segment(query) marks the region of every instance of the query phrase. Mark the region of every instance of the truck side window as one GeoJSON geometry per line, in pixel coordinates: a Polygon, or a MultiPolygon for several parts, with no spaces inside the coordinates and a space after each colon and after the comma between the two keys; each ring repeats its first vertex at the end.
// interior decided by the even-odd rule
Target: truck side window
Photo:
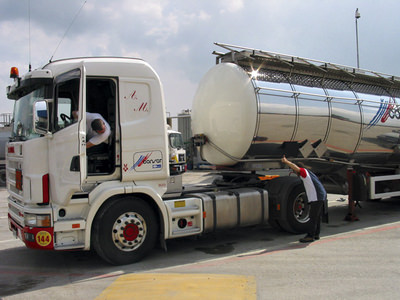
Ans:
{"type": "Polygon", "coordinates": [[[55,97],[54,116],[55,117],[54,124],[54,130],[57,131],[61,130],[67,127],[76,122],[76,116],[73,115],[73,112],[79,110],[79,102],[78,98],[79,92],[80,81],[79,77],[75,77],[56,83],[55,97]]]}
{"type": "Polygon", "coordinates": [[[72,102],[70,98],[58,98],[57,105],[57,125],[56,125],[58,129],[62,129],[68,126],[73,123],[73,118],[71,118],[71,102],[72,102]]]}

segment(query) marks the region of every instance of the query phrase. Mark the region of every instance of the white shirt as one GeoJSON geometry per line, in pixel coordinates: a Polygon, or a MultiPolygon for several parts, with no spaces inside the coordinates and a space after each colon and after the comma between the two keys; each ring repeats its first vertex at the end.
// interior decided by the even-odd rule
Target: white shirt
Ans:
{"type": "Polygon", "coordinates": [[[97,113],[91,113],[87,112],[86,115],[86,124],[87,138],[87,142],[89,142],[95,145],[98,145],[102,143],[102,142],[107,143],[108,143],[108,138],[111,132],[111,129],[109,125],[101,115],[97,113]],[[101,119],[104,123],[106,130],[102,133],[100,134],[93,130],[91,126],[92,121],[96,119],[101,119]]]}
{"type": "Polygon", "coordinates": [[[313,182],[307,170],[303,168],[300,168],[300,177],[302,180],[304,185],[308,200],[308,202],[311,202],[318,201],[317,193],[313,182]]]}

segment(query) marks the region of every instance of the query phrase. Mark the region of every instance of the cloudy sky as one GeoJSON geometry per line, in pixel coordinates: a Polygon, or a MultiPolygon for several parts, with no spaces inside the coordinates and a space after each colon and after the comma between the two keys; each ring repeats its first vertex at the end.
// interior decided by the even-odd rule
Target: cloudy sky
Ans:
{"type": "Polygon", "coordinates": [[[30,60],[33,69],[39,68],[48,62],[50,58],[56,59],[81,56],[125,56],[142,58],[151,64],[159,74],[163,84],[167,110],[173,117],[183,109],[191,108],[191,103],[201,77],[215,64],[215,57],[211,54],[213,50],[222,51],[214,42],[220,42],[332,62],[356,67],[355,11],[358,7],[361,17],[358,21],[359,33],[360,67],[393,75],[400,75],[400,60],[398,56],[400,45],[399,21],[400,1],[396,0],[200,0],[67,0],[0,0],[0,113],[12,112],[13,102],[6,99],[6,86],[12,83],[9,74],[10,66],[18,66],[21,74],[27,72],[30,60]]]}

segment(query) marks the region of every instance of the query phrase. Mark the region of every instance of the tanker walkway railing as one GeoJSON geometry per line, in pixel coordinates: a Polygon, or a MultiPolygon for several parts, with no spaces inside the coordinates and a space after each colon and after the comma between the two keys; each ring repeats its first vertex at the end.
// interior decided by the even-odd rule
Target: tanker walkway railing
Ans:
{"type": "Polygon", "coordinates": [[[400,77],[375,71],[337,64],[314,59],[305,58],[284,54],[257,49],[221,43],[214,43],[218,46],[231,52],[226,53],[214,52],[217,57],[217,63],[224,62],[232,62],[242,66],[249,66],[254,64],[254,68],[268,66],[268,68],[279,70],[286,70],[285,72],[292,74],[297,73],[298,74],[318,77],[324,80],[329,79],[337,80],[354,84],[360,84],[383,88],[395,97],[400,97],[400,77]]]}

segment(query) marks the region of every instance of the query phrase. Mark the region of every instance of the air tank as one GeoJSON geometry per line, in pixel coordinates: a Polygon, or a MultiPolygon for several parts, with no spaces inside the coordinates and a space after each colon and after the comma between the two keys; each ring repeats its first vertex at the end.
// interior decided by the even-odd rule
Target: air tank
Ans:
{"type": "Polygon", "coordinates": [[[290,79],[287,74],[275,73],[267,76],[244,68],[234,63],[220,63],[210,69],[202,79],[195,95],[192,110],[192,130],[194,135],[203,134],[209,139],[201,148],[202,158],[215,165],[230,166],[246,160],[276,160],[289,152],[294,156],[310,158],[319,157],[344,161],[354,161],[371,164],[399,164],[399,131],[400,113],[397,100],[383,88],[373,87],[373,93],[369,93],[367,89],[354,89],[350,84],[338,81],[330,85],[309,76],[304,84],[290,79]],[[299,150],[305,145],[310,145],[310,151],[302,154],[299,150]],[[325,150],[321,152],[317,151],[322,145],[325,150]]]}

